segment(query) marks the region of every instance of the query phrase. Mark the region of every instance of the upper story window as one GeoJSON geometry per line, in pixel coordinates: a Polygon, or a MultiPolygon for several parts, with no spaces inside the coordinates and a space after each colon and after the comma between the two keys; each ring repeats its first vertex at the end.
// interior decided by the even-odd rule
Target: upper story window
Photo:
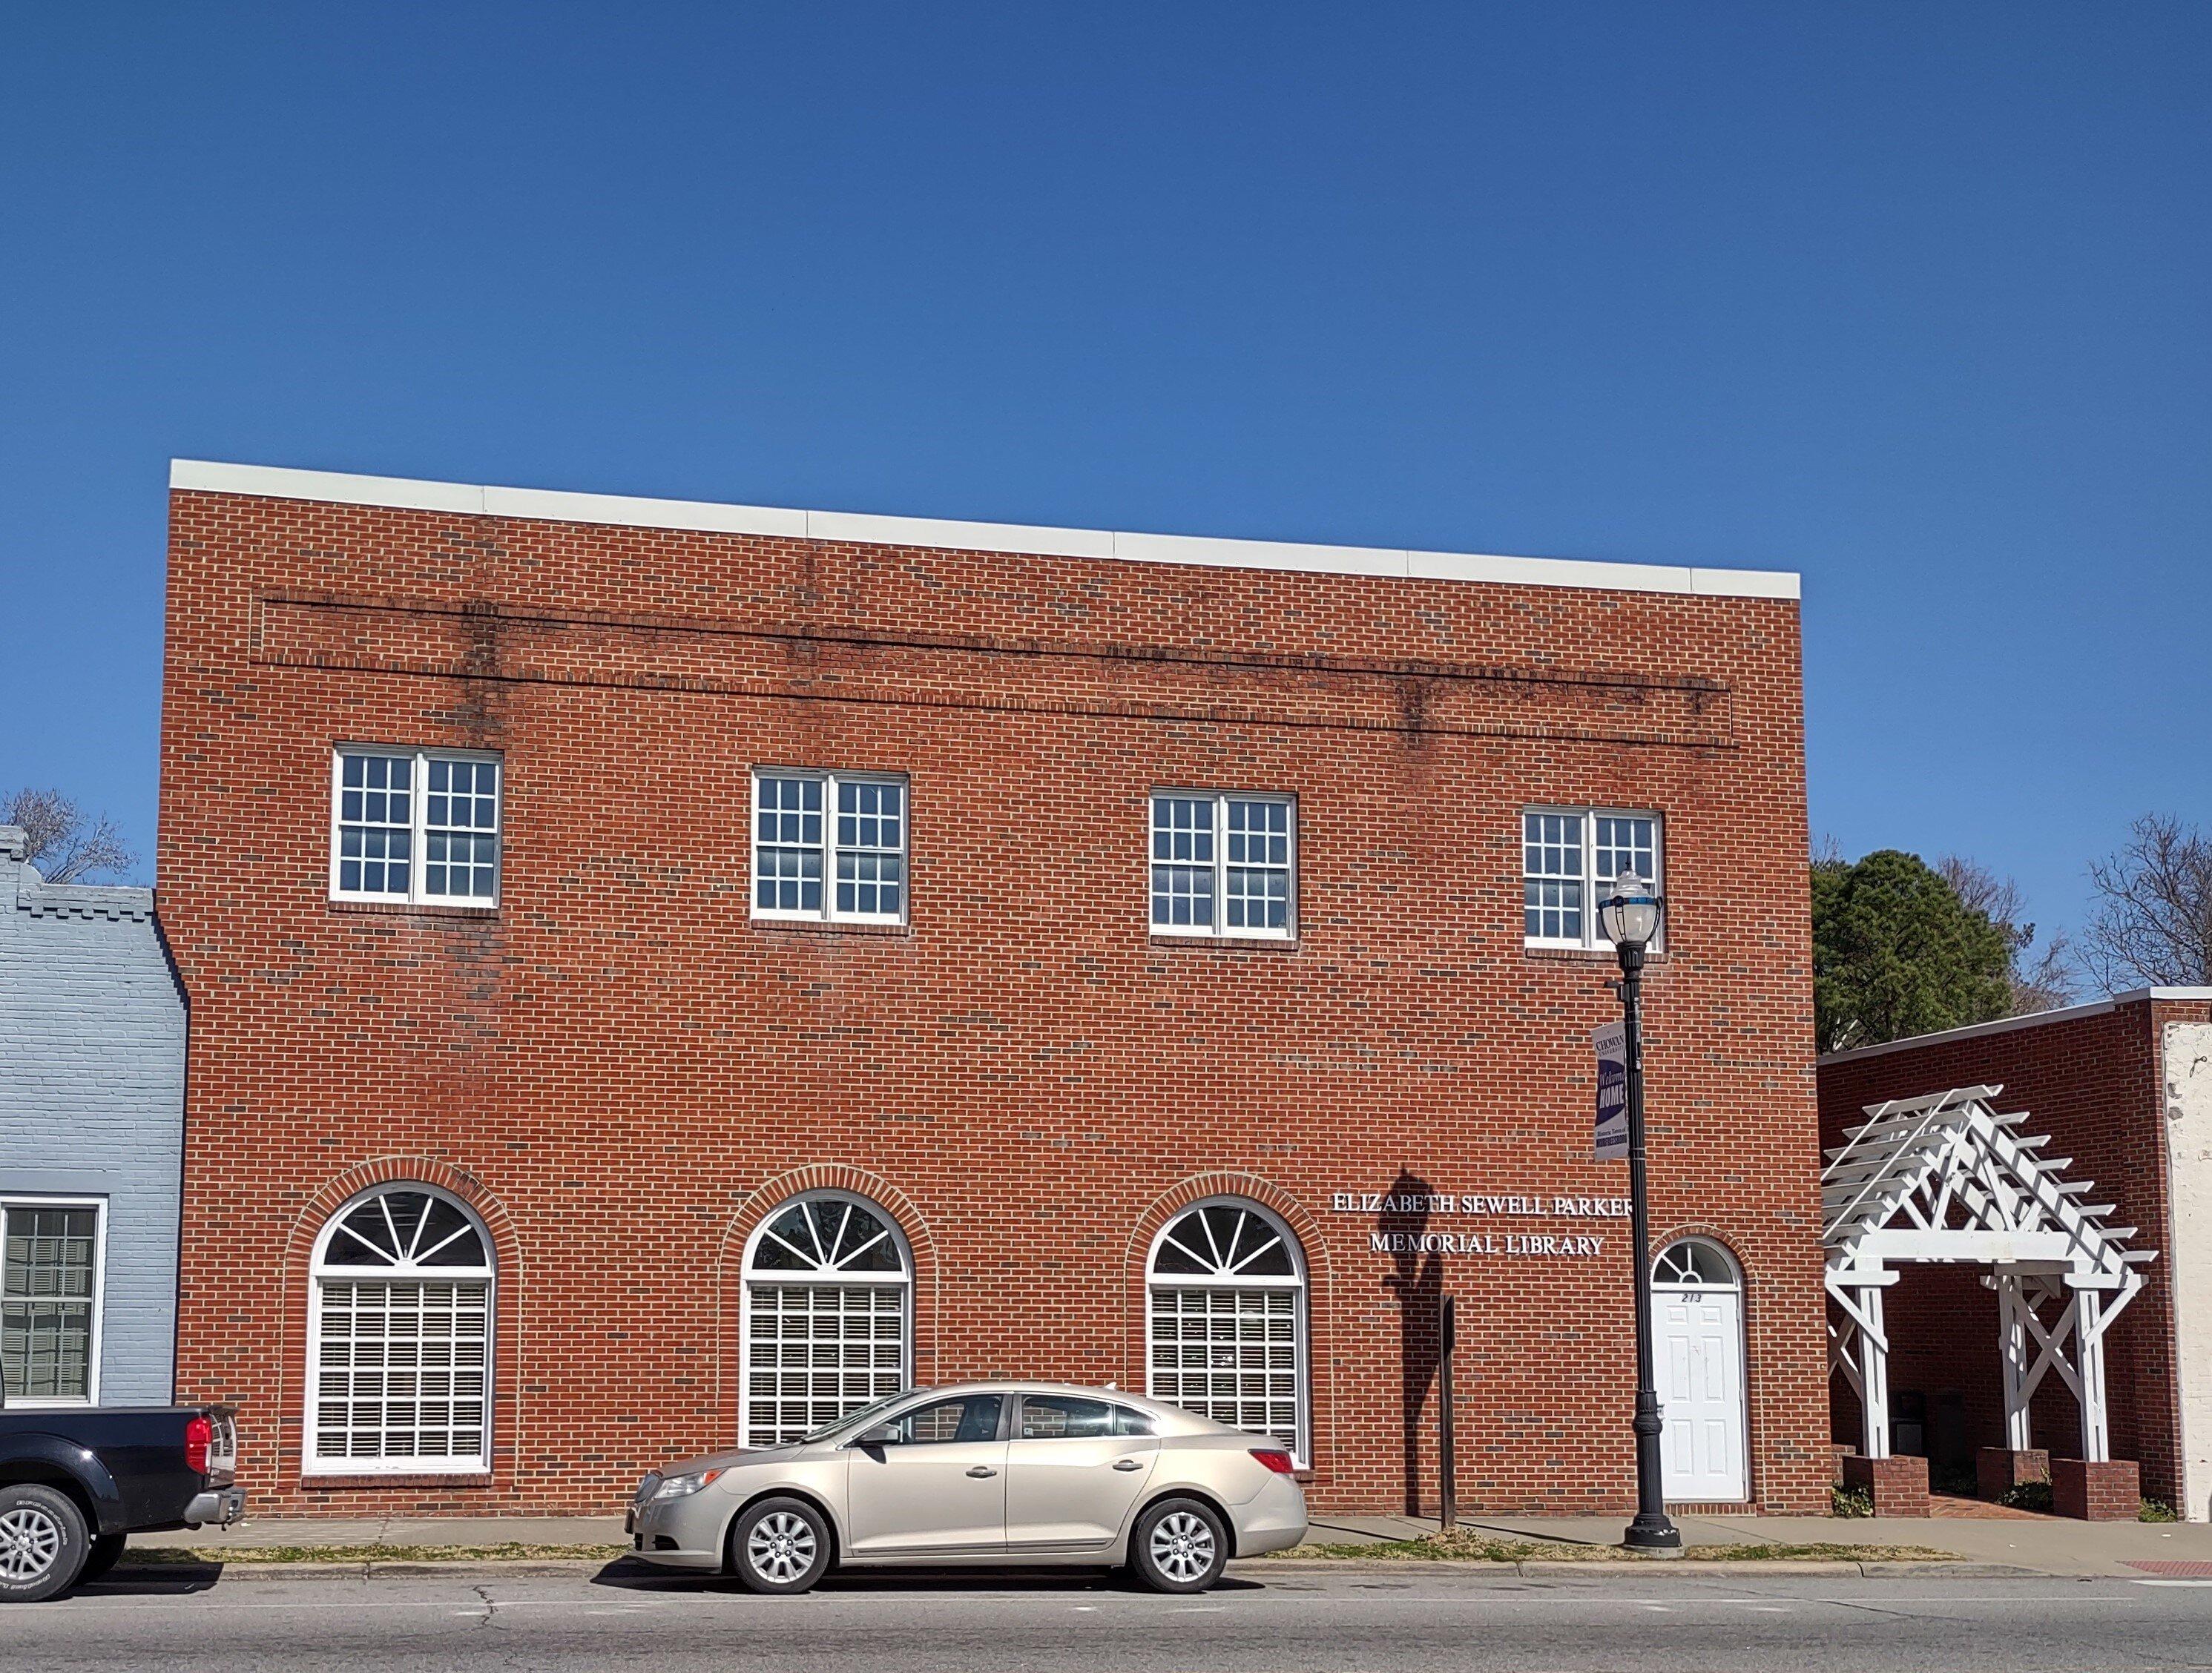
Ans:
{"type": "Polygon", "coordinates": [[[756,918],[899,924],[906,920],[907,785],[897,778],[763,769],[754,774],[753,914],[756,918]]]}
{"type": "Polygon", "coordinates": [[[1152,797],[1151,924],[1155,934],[1288,939],[1295,933],[1295,800],[1288,796],[1164,791],[1152,797]]]}
{"type": "Polygon", "coordinates": [[[488,906],[498,904],[501,838],[501,762],[496,756],[469,753],[341,747],[333,758],[331,894],[337,900],[488,906]]]}
{"type": "Polygon", "coordinates": [[[1523,814],[1524,941],[1528,946],[1590,949],[1607,946],[1598,928],[1595,906],[1622,870],[1633,870],[1658,890],[1662,888],[1662,820],[1656,813],[1587,809],[1530,809],[1523,814]]]}

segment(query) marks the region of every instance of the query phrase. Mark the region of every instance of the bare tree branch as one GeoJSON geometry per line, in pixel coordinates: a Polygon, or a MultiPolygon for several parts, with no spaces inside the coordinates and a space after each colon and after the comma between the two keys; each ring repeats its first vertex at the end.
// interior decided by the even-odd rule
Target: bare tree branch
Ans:
{"type": "Polygon", "coordinates": [[[2099,898],[2083,936],[2080,962],[2087,976],[2107,992],[2130,986],[2212,985],[2212,837],[2169,815],[2148,814],[2133,821],[2129,841],[2118,852],[2091,863],[2088,874],[2099,898]]]}
{"type": "Polygon", "coordinates": [[[91,882],[105,875],[125,871],[137,864],[137,856],[123,840],[119,829],[105,813],[88,821],[76,803],[57,790],[25,787],[0,797],[0,824],[19,826],[27,832],[29,860],[48,882],[91,882]]]}
{"type": "Polygon", "coordinates": [[[2027,900],[2018,883],[1964,856],[1950,855],[1942,858],[1936,868],[1967,908],[1980,912],[2004,934],[2011,949],[2009,974],[2013,1015],[2022,1015],[2055,1009],[2071,1002],[2075,994],[2072,974],[2076,962],[2071,943],[2063,932],[2052,935],[2039,952],[2030,955],[2037,937],[2037,924],[2026,919],[2027,900]]]}

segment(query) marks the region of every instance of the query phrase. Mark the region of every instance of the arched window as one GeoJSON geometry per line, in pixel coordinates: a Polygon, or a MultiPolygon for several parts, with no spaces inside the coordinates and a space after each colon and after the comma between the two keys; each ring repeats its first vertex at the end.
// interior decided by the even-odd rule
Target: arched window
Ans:
{"type": "Polygon", "coordinates": [[[489,1468],[490,1349],[495,1268],[490,1243],[481,1222],[459,1201],[425,1185],[397,1183],[366,1191],[341,1208],[316,1240],[311,1266],[305,1469],[306,1473],[475,1472],[489,1468]]]}
{"type": "Polygon", "coordinates": [[[795,1198],[771,1215],[747,1243],[743,1295],[741,1447],[769,1447],[797,1438],[908,1386],[913,1264],[906,1245],[888,1213],[862,1198],[838,1192],[812,1192],[795,1198]]]}
{"type": "Polygon", "coordinates": [[[1148,1260],[1147,1391],[1152,1396],[1226,1424],[1279,1440],[1302,1465],[1306,1460],[1307,1370],[1305,1282],[1303,1252],[1288,1227],[1255,1203],[1224,1197],[1195,1205],[1169,1222],[1154,1240],[1148,1260]]]}
{"type": "Polygon", "coordinates": [[[1653,1263],[1653,1283],[1661,1288],[1741,1288],[1741,1279],[1733,1258],[1717,1244],[1702,1238],[1686,1238],[1662,1249],[1653,1263]]]}

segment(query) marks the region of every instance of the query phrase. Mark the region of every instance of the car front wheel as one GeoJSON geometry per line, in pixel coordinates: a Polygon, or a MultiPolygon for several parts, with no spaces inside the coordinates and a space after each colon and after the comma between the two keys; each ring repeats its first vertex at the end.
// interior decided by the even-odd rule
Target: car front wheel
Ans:
{"type": "Polygon", "coordinates": [[[1200,1500],[1187,1499],[1169,1499],[1148,1509],[1137,1523],[1132,1537],[1131,1567],[1152,1590],[1170,1593],[1194,1593],[1206,1591],[1219,1579],[1228,1557],[1228,1540],[1217,1513],[1200,1500]]]}
{"type": "Polygon", "coordinates": [[[738,1579],[756,1593],[794,1595],[810,1591],[830,1568],[833,1538],[827,1520],[814,1506],[795,1497],[770,1498],[748,1508],[737,1520],[731,1535],[731,1564],[738,1579]]]}
{"type": "Polygon", "coordinates": [[[88,1542],[85,1519],[74,1500],[53,1488],[31,1483],[0,1488],[0,1602],[40,1602],[58,1594],[76,1580],[87,1558],[88,1542]]]}

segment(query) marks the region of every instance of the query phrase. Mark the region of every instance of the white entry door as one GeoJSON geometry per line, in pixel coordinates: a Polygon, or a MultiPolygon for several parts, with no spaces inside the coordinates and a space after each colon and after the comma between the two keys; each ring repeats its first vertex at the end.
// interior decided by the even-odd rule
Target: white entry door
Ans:
{"type": "Polygon", "coordinates": [[[1698,1240],[1674,1246],[1656,1261],[1653,1299],[1655,1367],[1664,1423],[1662,1442],[1663,1491],[1669,1500],[1737,1502],[1748,1499],[1741,1288],[1733,1265],[1716,1245],[1698,1240]]]}

